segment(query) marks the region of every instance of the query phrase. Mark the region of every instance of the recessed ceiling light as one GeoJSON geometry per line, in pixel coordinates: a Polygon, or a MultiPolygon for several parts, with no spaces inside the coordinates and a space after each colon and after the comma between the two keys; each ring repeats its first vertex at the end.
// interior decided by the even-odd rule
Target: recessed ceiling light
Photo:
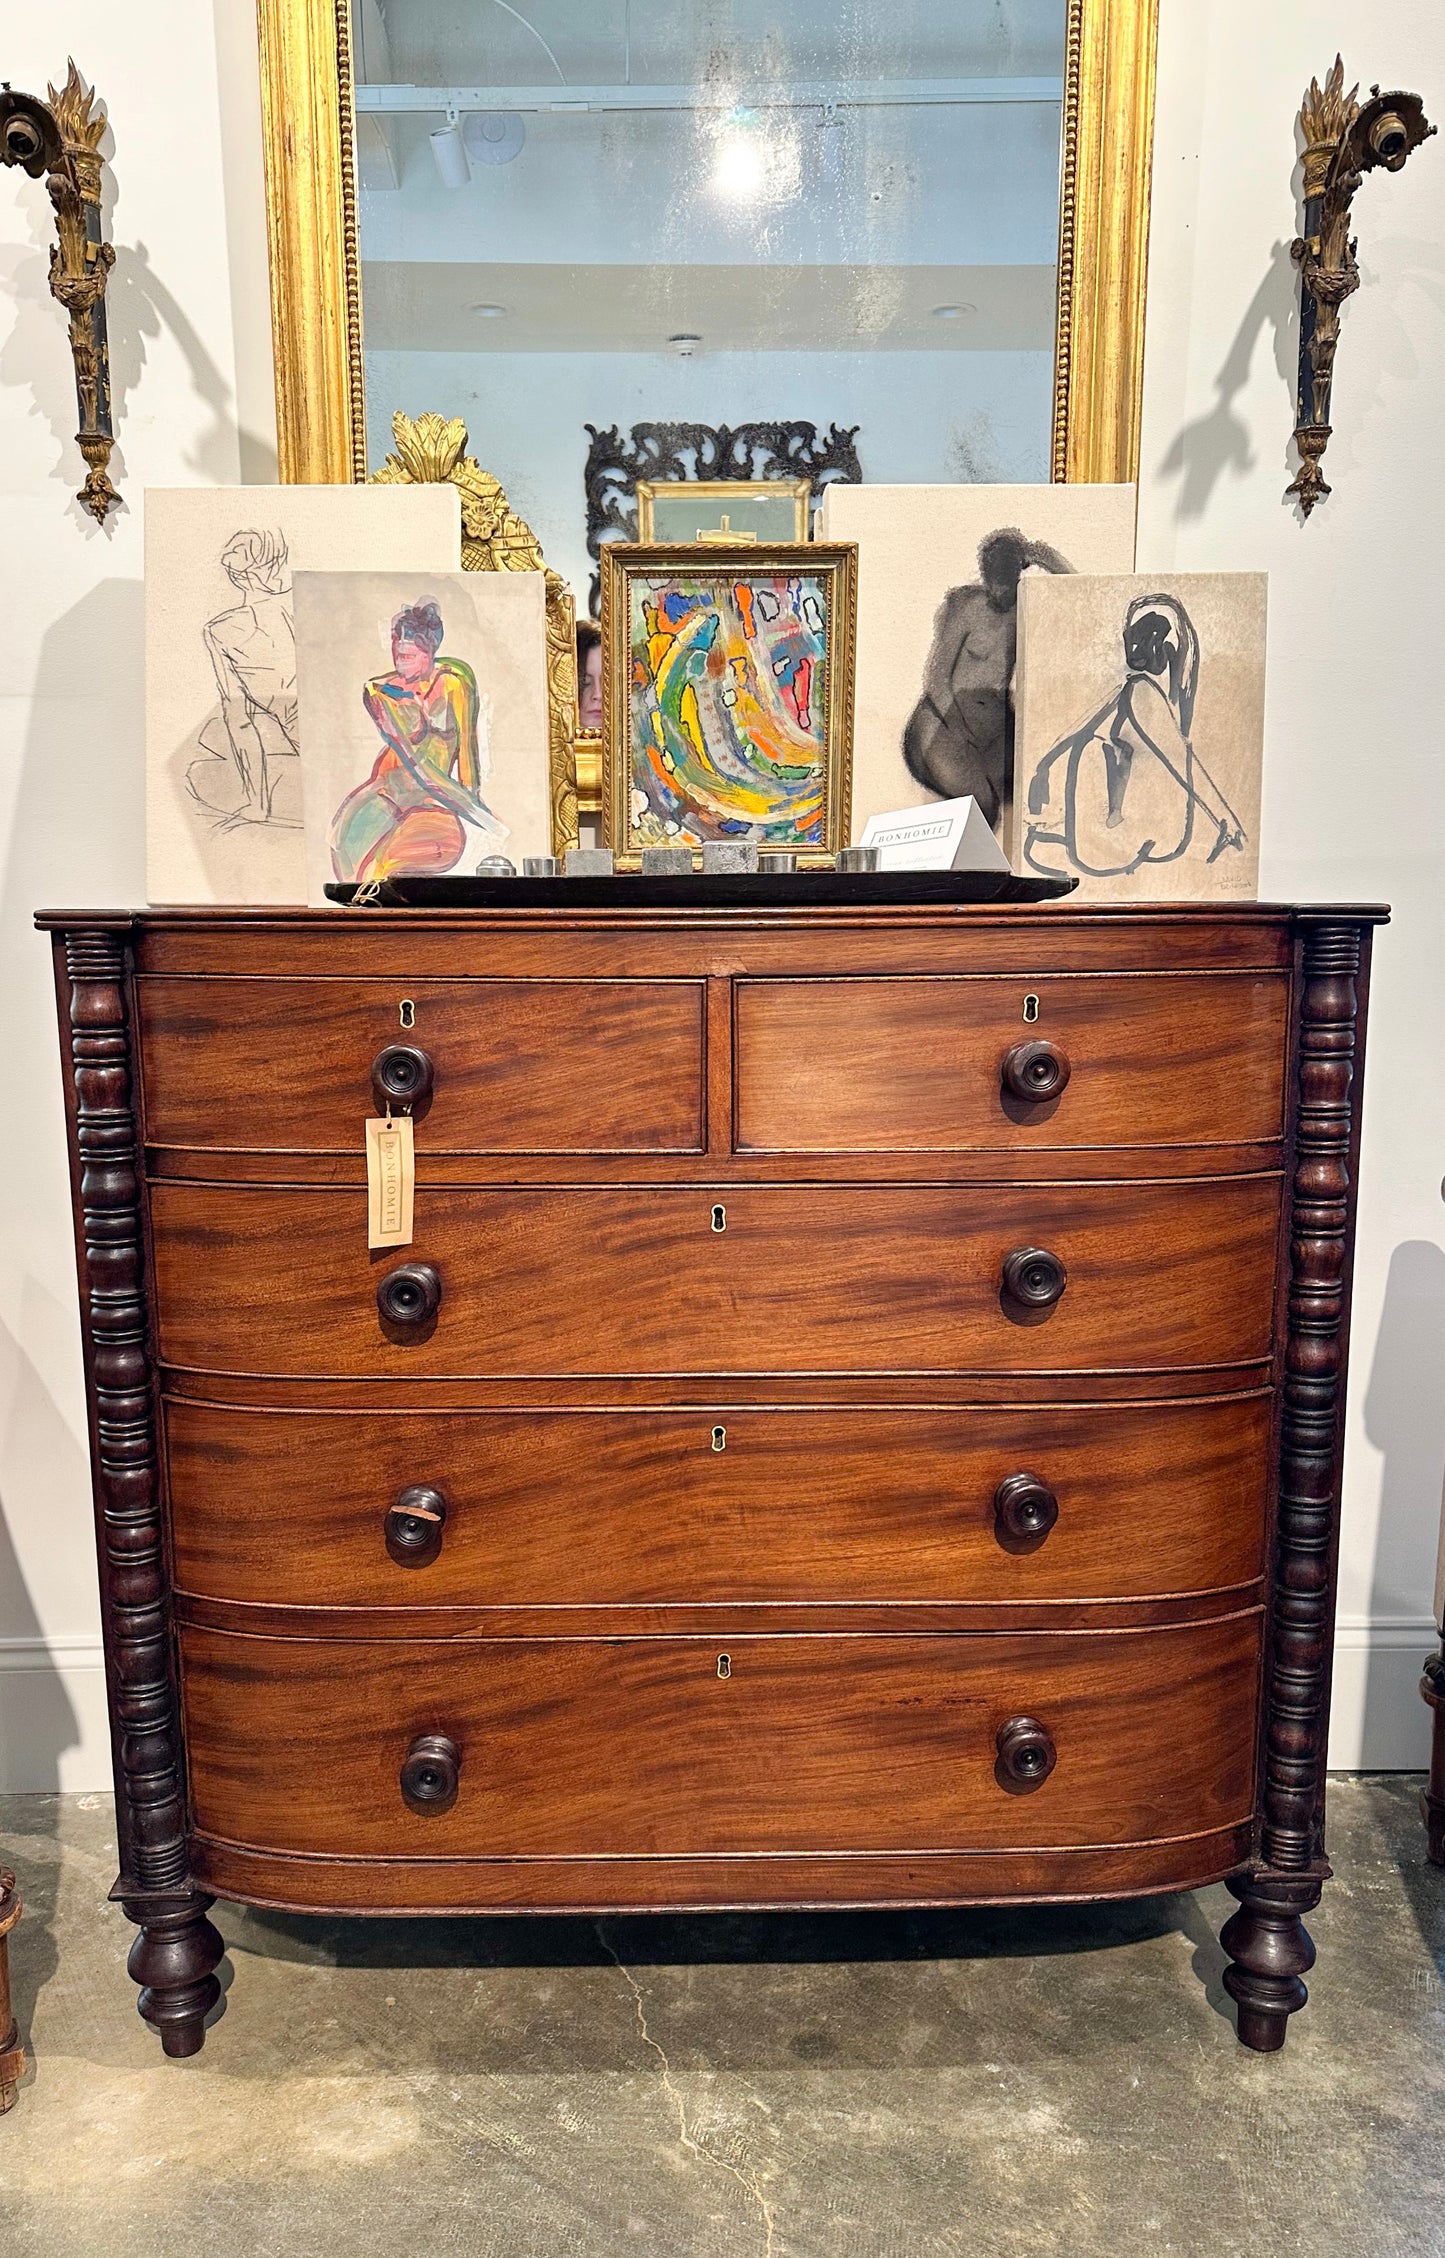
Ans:
{"type": "Polygon", "coordinates": [[[474,304],[471,309],[473,313],[482,318],[501,318],[507,315],[508,310],[503,304],[488,302],[474,304]]]}
{"type": "Polygon", "coordinates": [[[975,306],[968,302],[939,304],[932,309],[933,316],[941,320],[955,320],[976,310],[975,306]]]}
{"type": "Polygon", "coordinates": [[[701,335],[697,333],[675,333],[668,338],[667,342],[679,358],[686,359],[692,358],[703,342],[701,335]]]}

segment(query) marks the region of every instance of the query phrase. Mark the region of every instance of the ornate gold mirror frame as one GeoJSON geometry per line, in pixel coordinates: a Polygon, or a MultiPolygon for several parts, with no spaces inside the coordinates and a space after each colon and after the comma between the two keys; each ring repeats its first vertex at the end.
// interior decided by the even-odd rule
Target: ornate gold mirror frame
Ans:
{"type": "MultiPolygon", "coordinates": [[[[280,475],[284,482],[349,482],[366,476],[362,317],[353,149],[351,0],[257,0],[269,231],[280,475]]],[[[1054,481],[1131,482],[1138,474],[1158,0],[1069,0],[1065,66],[1052,473],[1054,481]]],[[[600,765],[589,759],[576,773],[582,812],[600,810],[600,765]]]]}

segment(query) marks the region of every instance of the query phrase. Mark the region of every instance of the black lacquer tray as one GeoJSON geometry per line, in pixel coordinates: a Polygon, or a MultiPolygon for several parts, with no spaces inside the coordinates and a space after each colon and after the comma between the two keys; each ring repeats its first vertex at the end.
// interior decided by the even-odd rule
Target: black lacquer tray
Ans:
{"type": "Polygon", "coordinates": [[[350,884],[327,884],[327,898],[348,905],[360,893],[377,907],[432,909],[753,908],[943,906],[990,903],[1027,904],[1062,897],[1075,889],[1078,880],[993,872],[816,872],[659,876],[630,873],[586,877],[394,876],[374,890],[350,884]]]}

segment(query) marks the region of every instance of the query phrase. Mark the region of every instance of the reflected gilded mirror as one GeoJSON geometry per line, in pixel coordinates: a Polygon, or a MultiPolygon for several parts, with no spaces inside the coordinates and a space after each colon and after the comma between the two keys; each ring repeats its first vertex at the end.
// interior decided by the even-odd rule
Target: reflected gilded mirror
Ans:
{"type": "Polygon", "coordinates": [[[282,478],[305,481],[369,476],[393,448],[393,415],[434,409],[466,423],[471,453],[496,478],[585,613],[595,608],[600,544],[637,535],[637,484],[726,479],[808,481],[814,501],[831,478],[897,483],[1130,480],[1136,473],[1157,0],[723,0],[658,11],[639,0],[259,0],[282,478]]]}

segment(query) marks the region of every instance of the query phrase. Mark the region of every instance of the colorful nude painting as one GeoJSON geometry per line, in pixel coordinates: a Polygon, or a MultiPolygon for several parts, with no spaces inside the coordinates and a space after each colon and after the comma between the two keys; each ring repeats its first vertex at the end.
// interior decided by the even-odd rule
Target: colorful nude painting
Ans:
{"type": "Polygon", "coordinates": [[[305,769],[308,891],[317,902],[330,882],[367,886],[403,874],[472,874],[482,859],[502,852],[513,862],[548,849],[548,738],[544,577],[540,572],[441,574],[297,574],[296,615],[300,711],[311,749],[305,769]]]}
{"type": "Polygon", "coordinates": [[[851,642],[852,554],[789,548],[725,562],[662,550],[619,551],[609,564],[604,630],[611,693],[614,845],[624,850],[731,839],[826,853],[846,842],[847,670],[851,642]]]}
{"type": "Polygon", "coordinates": [[[475,672],[464,660],[443,654],[444,621],[434,598],[404,606],[391,621],[391,669],[366,683],[362,702],[382,741],[371,775],[343,798],[330,823],[329,846],[335,878],[364,884],[401,872],[441,874],[455,869],[466,848],[468,823],[500,843],[508,830],[483,799],[479,782],[490,769],[491,700],[480,695],[475,672]]]}

